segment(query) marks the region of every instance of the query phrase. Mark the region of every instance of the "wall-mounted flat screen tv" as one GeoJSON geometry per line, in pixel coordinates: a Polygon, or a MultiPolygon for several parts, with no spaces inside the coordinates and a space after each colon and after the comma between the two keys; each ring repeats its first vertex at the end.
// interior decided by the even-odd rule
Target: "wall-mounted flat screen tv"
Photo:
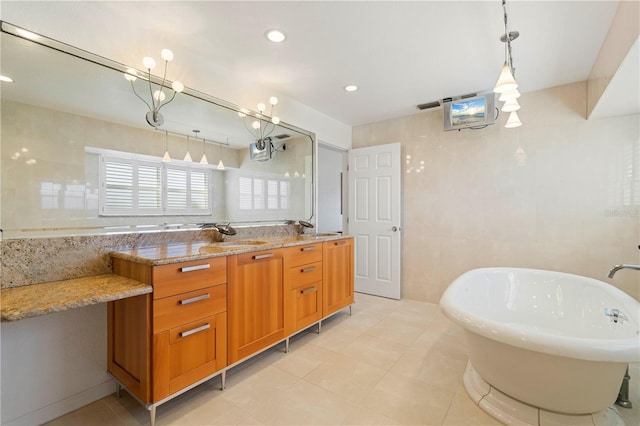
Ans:
{"type": "Polygon", "coordinates": [[[495,123],[495,94],[492,92],[487,94],[464,98],[457,99],[453,98],[443,99],[443,106],[444,118],[443,127],[444,131],[457,130],[468,128],[482,128],[495,123]]]}
{"type": "Polygon", "coordinates": [[[259,148],[257,143],[251,143],[249,149],[250,159],[253,161],[267,161],[271,159],[273,144],[272,146],[271,138],[264,138],[264,148],[262,149],[259,148]]]}

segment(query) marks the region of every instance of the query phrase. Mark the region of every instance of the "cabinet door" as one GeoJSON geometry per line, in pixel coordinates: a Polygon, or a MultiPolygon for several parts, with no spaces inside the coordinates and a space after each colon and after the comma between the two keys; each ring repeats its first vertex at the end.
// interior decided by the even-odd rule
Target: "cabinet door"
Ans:
{"type": "Polygon", "coordinates": [[[321,319],[322,315],[322,282],[318,281],[289,291],[292,302],[291,317],[292,329],[291,333],[305,328],[321,319]]]}
{"type": "Polygon", "coordinates": [[[225,312],[173,328],[154,335],[153,340],[154,353],[153,368],[154,385],[153,390],[153,401],[156,402],[212,374],[226,366],[226,342],[227,332],[226,313],[225,312]]]}
{"type": "Polygon", "coordinates": [[[285,326],[289,322],[285,317],[285,311],[290,303],[288,298],[284,298],[283,277],[283,258],[281,250],[271,250],[231,256],[227,258],[228,264],[227,270],[228,276],[228,315],[229,325],[228,348],[228,363],[231,364],[285,338],[285,326]]]}
{"type": "Polygon", "coordinates": [[[353,303],[354,297],[353,238],[325,242],[323,249],[323,293],[322,297],[323,311],[323,316],[326,316],[353,303]]]}

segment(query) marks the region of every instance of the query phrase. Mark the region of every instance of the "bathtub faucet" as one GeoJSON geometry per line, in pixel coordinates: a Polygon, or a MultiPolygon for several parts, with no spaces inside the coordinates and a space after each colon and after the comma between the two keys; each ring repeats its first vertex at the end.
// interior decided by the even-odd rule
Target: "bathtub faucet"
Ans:
{"type": "Polygon", "coordinates": [[[608,273],[608,278],[613,278],[616,272],[621,269],[629,269],[640,270],[640,265],[626,264],[615,265],[608,273]]]}

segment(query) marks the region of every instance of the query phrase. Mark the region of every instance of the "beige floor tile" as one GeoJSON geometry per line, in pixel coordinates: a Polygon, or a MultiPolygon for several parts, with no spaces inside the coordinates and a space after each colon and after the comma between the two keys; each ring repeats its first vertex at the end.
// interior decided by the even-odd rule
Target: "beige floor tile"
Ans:
{"type": "Polygon", "coordinates": [[[227,389],[221,393],[223,398],[243,409],[250,409],[256,401],[268,403],[271,399],[297,384],[301,379],[294,375],[281,369],[269,365],[238,382],[227,382],[227,389]]]}
{"type": "Polygon", "coordinates": [[[387,372],[385,370],[343,355],[339,356],[319,366],[308,374],[304,379],[309,382],[315,384],[340,396],[351,402],[356,402],[366,397],[387,372]]]}
{"type": "Polygon", "coordinates": [[[486,413],[472,401],[463,389],[456,393],[454,397],[445,419],[443,425],[456,426],[466,425],[471,426],[481,426],[500,425],[502,424],[486,413]]]}
{"type": "Polygon", "coordinates": [[[388,417],[398,424],[425,425],[440,425],[444,420],[453,399],[454,393],[425,383],[420,381],[392,373],[388,373],[365,398],[359,401],[359,405],[374,412],[388,417]]]}
{"type": "Polygon", "coordinates": [[[298,344],[301,342],[291,342],[290,347],[290,352],[277,361],[272,364],[274,366],[290,373],[298,377],[303,377],[320,365],[330,361],[340,356],[339,354],[333,351],[314,345],[312,339],[308,339],[305,344],[298,344]]]}
{"type": "Polygon", "coordinates": [[[463,382],[463,375],[469,358],[464,354],[453,352],[445,347],[437,345],[437,343],[427,349],[420,348],[407,350],[394,365],[390,371],[408,377],[455,392],[463,382]]]}
{"type": "Polygon", "coordinates": [[[274,425],[330,425],[343,424],[352,410],[352,406],[339,396],[331,392],[305,381],[300,381],[287,389],[273,394],[272,398],[255,400],[248,410],[249,414],[265,424],[274,425]]]}
{"type": "Polygon", "coordinates": [[[390,343],[390,341],[383,338],[367,334],[363,334],[358,337],[347,345],[336,350],[336,351],[352,358],[386,370],[390,369],[401,356],[408,347],[397,343],[390,343]]]}
{"type": "Polygon", "coordinates": [[[102,399],[72,412],[64,416],[58,418],[48,423],[49,426],[84,426],[88,425],[103,426],[119,426],[124,424],[121,420],[109,407],[102,399]]]}

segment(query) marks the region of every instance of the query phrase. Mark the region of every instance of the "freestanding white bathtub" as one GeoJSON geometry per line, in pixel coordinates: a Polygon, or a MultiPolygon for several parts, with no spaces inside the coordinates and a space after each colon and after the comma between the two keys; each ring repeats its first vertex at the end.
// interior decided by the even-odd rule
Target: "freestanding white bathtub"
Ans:
{"type": "Polygon", "coordinates": [[[505,423],[523,422],[538,425],[547,416],[561,416],[548,422],[569,419],[565,415],[585,415],[600,412],[599,417],[607,416],[607,408],[615,402],[628,362],[640,362],[640,303],[612,285],[590,278],[551,271],[511,268],[483,268],[469,271],[455,280],[443,294],[440,303],[445,315],[464,328],[468,343],[469,361],[464,380],[467,391],[480,407],[505,423]],[[619,312],[616,319],[613,308],[619,312]]]}

